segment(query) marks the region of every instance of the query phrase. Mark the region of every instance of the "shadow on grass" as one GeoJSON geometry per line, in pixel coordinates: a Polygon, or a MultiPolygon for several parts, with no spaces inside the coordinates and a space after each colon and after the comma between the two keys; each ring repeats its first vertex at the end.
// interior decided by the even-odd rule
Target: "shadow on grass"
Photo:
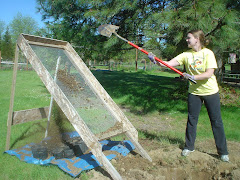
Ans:
{"type": "Polygon", "coordinates": [[[153,133],[146,131],[138,131],[144,135],[144,137],[145,137],[150,140],[155,140],[160,141],[167,140],[165,141],[171,144],[176,144],[180,146],[178,147],[182,149],[184,148],[184,144],[185,144],[183,140],[183,139],[175,137],[171,137],[166,135],[158,135],[160,134],[153,133]]]}
{"type": "Polygon", "coordinates": [[[15,142],[11,143],[10,149],[17,147],[23,146],[22,145],[23,141],[25,142],[24,145],[32,142],[37,143],[38,143],[42,140],[43,136],[41,137],[36,135],[43,134],[46,130],[40,122],[34,122],[36,123],[30,122],[33,124],[25,129],[14,141],[15,142]]]}
{"type": "Polygon", "coordinates": [[[159,111],[166,112],[173,109],[186,112],[186,107],[182,109],[176,109],[176,103],[179,103],[179,101],[186,102],[187,98],[187,82],[175,79],[177,78],[152,75],[141,73],[136,72],[136,73],[121,72],[99,71],[93,71],[93,73],[98,80],[113,99],[120,102],[121,105],[129,107],[132,112],[136,114],[141,113],[145,114],[156,110],[159,111]]]}

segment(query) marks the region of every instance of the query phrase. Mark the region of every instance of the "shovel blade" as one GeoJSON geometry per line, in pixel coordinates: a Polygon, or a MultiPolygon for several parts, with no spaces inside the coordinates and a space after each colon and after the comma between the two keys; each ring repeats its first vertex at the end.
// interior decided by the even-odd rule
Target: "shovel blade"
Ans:
{"type": "Polygon", "coordinates": [[[115,33],[115,30],[119,29],[119,26],[118,26],[107,24],[103,25],[102,25],[98,27],[98,31],[101,35],[109,37],[111,37],[112,33],[115,33]]]}

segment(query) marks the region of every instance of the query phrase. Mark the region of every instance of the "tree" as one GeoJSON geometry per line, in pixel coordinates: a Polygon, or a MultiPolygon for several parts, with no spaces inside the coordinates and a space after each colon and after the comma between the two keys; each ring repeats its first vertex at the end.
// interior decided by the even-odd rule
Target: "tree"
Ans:
{"type": "Polygon", "coordinates": [[[47,26],[53,38],[64,40],[71,42],[78,52],[81,53],[87,57],[96,49],[93,45],[93,41],[95,41],[96,37],[94,37],[95,29],[93,23],[90,18],[84,17],[84,13],[89,10],[89,6],[83,1],[73,1],[75,0],[61,1],[41,0],[37,1],[39,5],[38,9],[43,15],[43,19],[49,19],[52,21],[48,21],[47,26]]]}
{"type": "MultiPolygon", "coordinates": [[[[5,27],[5,23],[2,21],[0,21],[0,51],[1,51],[2,37],[5,27]]],[[[1,58],[1,57],[0,56],[0,58],[1,58]]]]}
{"type": "Polygon", "coordinates": [[[51,34],[47,28],[41,28],[39,29],[35,32],[36,37],[37,36],[47,37],[50,38],[51,36],[51,34]]]}
{"type": "Polygon", "coordinates": [[[16,13],[18,14],[15,16],[10,24],[10,31],[12,35],[12,39],[15,43],[18,37],[21,33],[30,34],[34,35],[36,33],[39,28],[38,29],[38,24],[32,17],[28,16],[24,16],[20,13],[16,13]]]}
{"type": "Polygon", "coordinates": [[[10,33],[9,32],[9,28],[7,27],[6,31],[3,37],[2,44],[2,52],[1,54],[3,59],[8,60],[13,60],[14,56],[14,51],[13,47],[14,47],[12,42],[10,33]]]}
{"type": "Polygon", "coordinates": [[[125,43],[114,36],[108,39],[108,38],[98,35],[97,28],[103,24],[112,24],[120,26],[118,33],[128,39],[137,42],[142,45],[144,39],[142,33],[145,20],[151,13],[149,7],[151,3],[155,3],[160,1],[142,0],[125,0],[119,1],[113,0],[107,1],[97,0],[93,1],[87,0],[72,0],[62,1],[42,0],[38,0],[38,9],[43,15],[43,19],[50,19],[48,26],[53,34],[54,38],[66,40],[79,47],[79,52],[82,52],[84,56],[94,59],[103,60],[119,56],[127,50],[125,49],[133,49],[125,43]]]}
{"type": "Polygon", "coordinates": [[[3,33],[5,28],[5,24],[3,20],[2,22],[0,19],[0,36],[2,36],[2,32],[3,33]]]}
{"type": "Polygon", "coordinates": [[[149,20],[149,24],[154,24],[155,28],[154,26],[151,30],[151,34],[155,34],[155,41],[161,42],[161,46],[164,55],[170,59],[171,58],[184,51],[186,46],[185,37],[188,31],[194,29],[202,29],[205,33],[207,38],[211,40],[210,48],[214,51],[220,66],[224,63],[224,56],[226,55],[225,51],[235,51],[239,49],[240,31],[240,18],[240,10],[239,12],[240,1],[230,0],[216,0],[212,1],[206,0],[177,0],[173,0],[164,9],[162,13],[156,13],[149,20]],[[157,33],[155,32],[157,28],[157,33]]]}
{"type": "Polygon", "coordinates": [[[43,0],[37,0],[39,12],[43,15],[43,19],[49,19],[48,28],[52,33],[54,38],[65,40],[70,42],[78,48],[78,52],[83,54],[81,57],[101,60],[105,60],[111,58],[119,57],[128,50],[133,48],[114,36],[107,38],[102,36],[98,36],[97,27],[103,24],[113,24],[119,26],[118,34],[133,42],[150,49],[160,49],[162,56],[169,59],[175,56],[185,50],[186,44],[185,37],[188,31],[194,29],[201,29],[206,33],[208,38],[212,40],[211,47],[217,56],[218,61],[223,63],[224,52],[231,49],[233,51],[239,48],[239,14],[239,0],[183,0],[124,0],[120,1],[114,0],[97,0],[93,1],[87,0],[67,0],[63,1],[43,0]]]}

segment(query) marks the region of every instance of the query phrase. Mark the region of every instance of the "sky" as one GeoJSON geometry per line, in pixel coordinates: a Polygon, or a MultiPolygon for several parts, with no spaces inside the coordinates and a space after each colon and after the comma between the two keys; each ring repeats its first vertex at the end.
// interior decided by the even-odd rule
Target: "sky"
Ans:
{"type": "Polygon", "coordinates": [[[37,6],[36,0],[0,0],[0,21],[6,22],[5,23],[5,25],[8,25],[13,19],[17,14],[19,11],[22,15],[23,16],[29,16],[31,17],[38,23],[39,27],[44,27],[44,23],[41,20],[41,14],[37,12],[36,6],[37,6]]]}

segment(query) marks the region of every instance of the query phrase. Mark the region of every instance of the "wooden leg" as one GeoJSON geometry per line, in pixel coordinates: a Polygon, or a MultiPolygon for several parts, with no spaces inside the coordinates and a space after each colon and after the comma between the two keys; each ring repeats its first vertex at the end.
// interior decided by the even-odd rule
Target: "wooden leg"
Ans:
{"type": "Polygon", "coordinates": [[[100,147],[92,149],[92,152],[93,154],[97,159],[103,166],[111,176],[114,180],[122,180],[122,177],[120,175],[110,162],[103,153],[102,150],[102,148],[98,148],[100,147]]]}
{"type": "Polygon", "coordinates": [[[126,135],[131,141],[134,145],[136,149],[137,150],[138,150],[141,156],[147,159],[151,162],[152,162],[152,160],[150,156],[148,154],[138,142],[132,133],[128,131],[127,133],[126,131],[126,135]]]}
{"type": "Polygon", "coordinates": [[[16,45],[15,56],[14,66],[13,73],[12,86],[11,91],[11,95],[9,109],[8,117],[7,128],[6,146],[5,150],[9,150],[10,146],[11,127],[12,125],[13,111],[14,99],[16,83],[17,70],[18,66],[18,60],[19,50],[18,45],[16,45]]]}

